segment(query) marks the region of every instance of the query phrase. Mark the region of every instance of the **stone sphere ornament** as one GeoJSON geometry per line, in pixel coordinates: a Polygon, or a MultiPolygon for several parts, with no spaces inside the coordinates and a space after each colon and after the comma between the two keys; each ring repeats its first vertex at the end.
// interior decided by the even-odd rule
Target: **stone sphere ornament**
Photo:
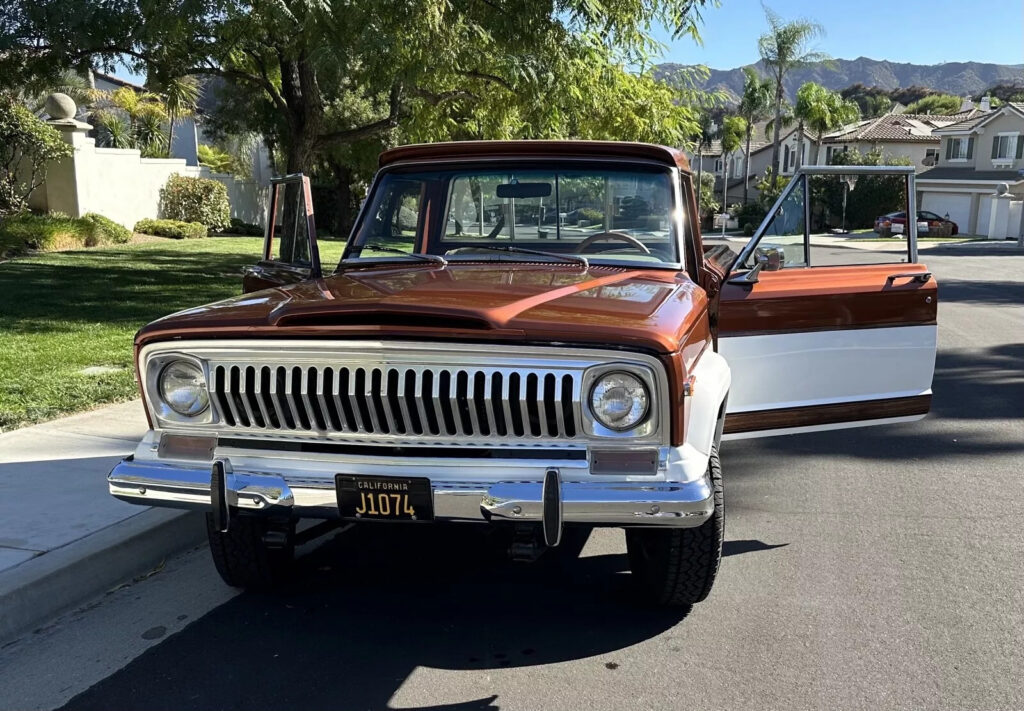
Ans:
{"type": "Polygon", "coordinates": [[[77,112],[77,107],[73,99],[65,93],[53,93],[45,100],[45,110],[52,120],[60,120],[73,119],[77,112]]]}

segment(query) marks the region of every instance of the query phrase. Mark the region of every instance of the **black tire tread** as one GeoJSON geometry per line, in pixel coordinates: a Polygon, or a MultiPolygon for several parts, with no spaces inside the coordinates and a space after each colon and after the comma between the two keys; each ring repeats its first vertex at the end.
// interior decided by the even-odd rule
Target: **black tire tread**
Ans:
{"type": "Polygon", "coordinates": [[[724,538],[724,502],[721,467],[717,447],[713,447],[709,460],[708,470],[713,486],[714,513],[704,524],[696,528],[650,529],[626,529],[626,536],[631,568],[641,595],[649,601],[659,605],[678,607],[690,606],[706,599],[712,588],[719,569],[724,538]]]}
{"type": "Polygon", "coordinates": [[[226,584],[233,587],[258,590],[270,589],[280,583],[292,560],[293,548],[290,544],[282,549],[271,549],[263,542],[263,535],[267,529],[267,524],[262,519],[238,516],[232,519],[227,532],[222,533],[215,528],[212,514],[207,514],[206,518],[209,546],[216,569],[226,584]]]}

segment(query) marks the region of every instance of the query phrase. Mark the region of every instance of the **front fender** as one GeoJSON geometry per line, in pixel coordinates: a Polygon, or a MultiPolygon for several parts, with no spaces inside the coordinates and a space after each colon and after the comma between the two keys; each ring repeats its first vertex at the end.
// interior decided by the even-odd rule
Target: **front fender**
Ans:
{"type": "Polygon", "coordinates": [[[707,348],[697,362],[691,374],[693,378],[683,445],[675,449],[673,455],[678,458],[684,472],[685,480],[690,481],[705,474],[712,448],[717,444],[721,436],[721,426],[724,419],[726,403],[731,383],[731,372],[726,360],[719,353],[707,348]]]}

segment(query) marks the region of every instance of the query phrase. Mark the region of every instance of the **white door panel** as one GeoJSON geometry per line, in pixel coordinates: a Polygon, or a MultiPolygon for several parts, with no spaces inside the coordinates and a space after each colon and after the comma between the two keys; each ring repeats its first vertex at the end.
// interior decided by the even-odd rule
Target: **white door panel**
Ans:
{"type": "Polygon", "coordinates": [[[730,366],[733,377],[727,412],[733,413],[923,395],[930,392],[936,344],[936,325],[855,329],[741,336],[719,338],[719,350],[730,366]]]}

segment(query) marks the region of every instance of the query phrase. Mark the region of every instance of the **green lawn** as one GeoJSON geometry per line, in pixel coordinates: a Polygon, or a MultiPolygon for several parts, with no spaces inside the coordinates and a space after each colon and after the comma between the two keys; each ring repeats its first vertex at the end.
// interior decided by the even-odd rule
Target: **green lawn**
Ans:
{"type": "MultiPolygon", "coordinates": [[[[38,255],[0,263],[0,431],[91,408],[99,404],[132,398],[137,394],[132,364],[132,339],[136,330],[150,321],[178,310],[240,294],[242,267],[258,260],[262,238],[225,237],[196,240],[168,240],[38,255]],[[100,371],[82,372],[99,366],[100,371]]],[[[321,247],[326,272],[337,262],[343,242],[324,242],[321,247]]]]}

